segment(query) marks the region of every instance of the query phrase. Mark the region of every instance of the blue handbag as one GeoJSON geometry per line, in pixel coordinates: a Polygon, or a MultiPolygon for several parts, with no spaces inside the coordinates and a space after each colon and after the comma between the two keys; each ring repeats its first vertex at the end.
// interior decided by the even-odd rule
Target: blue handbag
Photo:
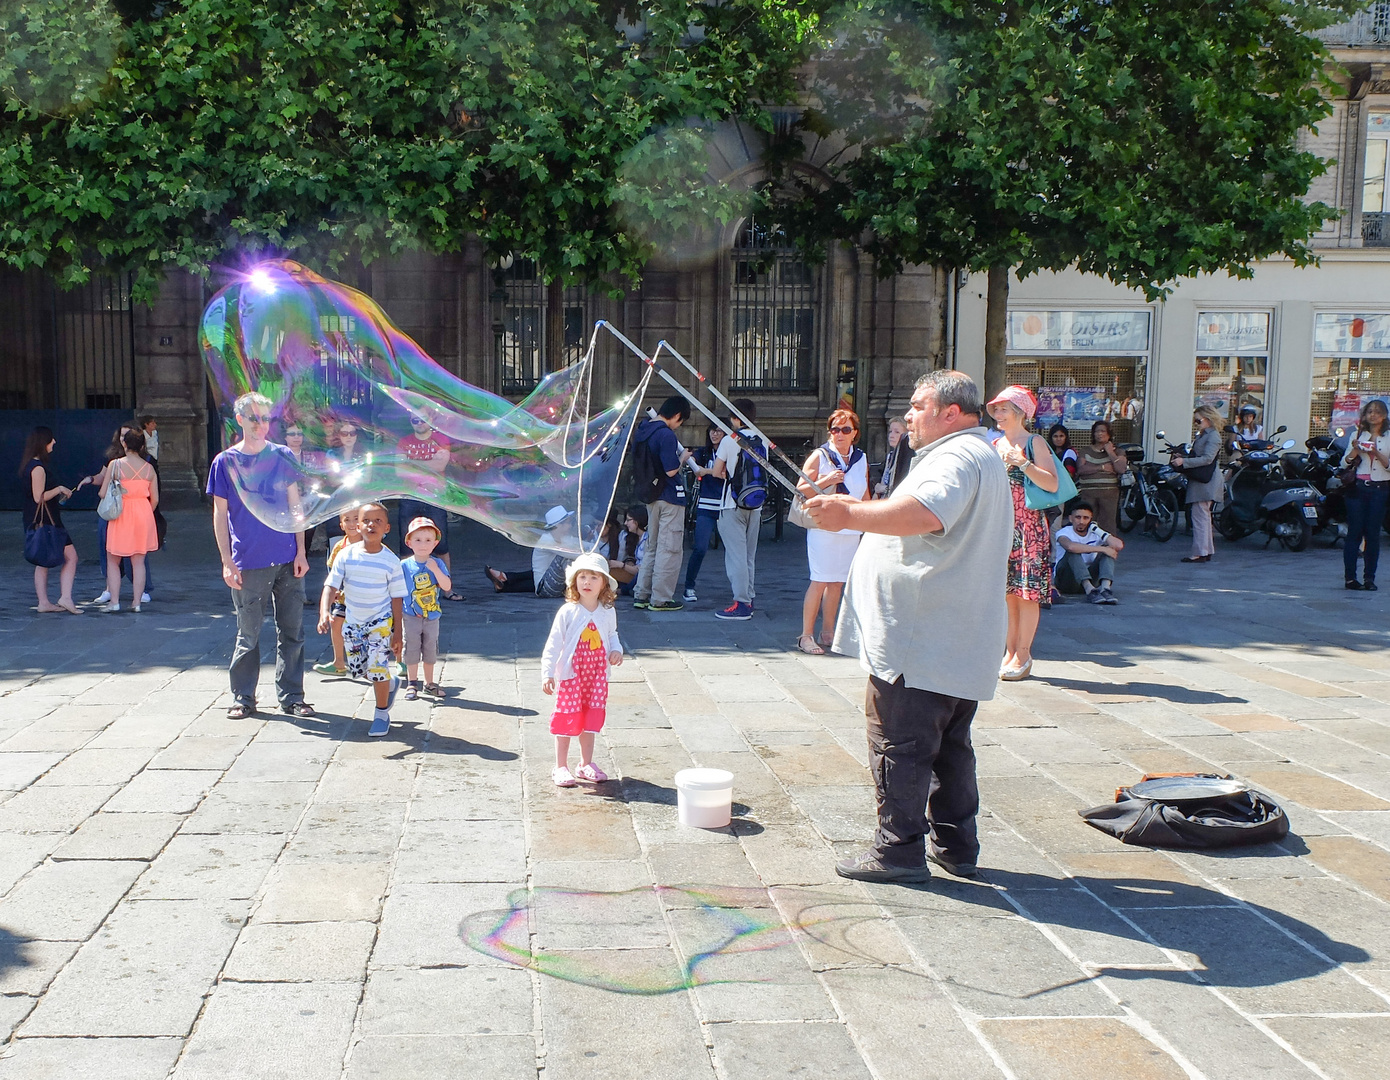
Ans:
{"type": "Polygon", "coordinates": [[[68,542],[65,529],[61,529],[53,524],[50,512],[45,502],[40,504],[33,527],[25,531],[24,554],[25,560],[36,566],[51,569],[62,565],[64,561],[64,549],[68,542]],[[47,523],[41,524],[40,514],[48,518],[47,523]]]}
{"type": "MultiPolygon", "coordinates": [[[[1059,483],[1057,492],[1051,492],[1041,488],[1024,474],[1025,504],[1029,509],[1040,511],[1063,505],[1078,495],[1078,488],[1068,472],[1049,448],[1059,483]]],[[[1034,436],[1029,436],[1025,452],[1030,462],[1034,460],[1032,450],[1034,436]]]]}

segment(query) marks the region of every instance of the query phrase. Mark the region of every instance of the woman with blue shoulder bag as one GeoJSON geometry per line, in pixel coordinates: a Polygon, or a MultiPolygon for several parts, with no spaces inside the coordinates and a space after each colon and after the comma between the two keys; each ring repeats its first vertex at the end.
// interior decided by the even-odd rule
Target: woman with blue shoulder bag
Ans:
{"type": "Polygon", "coordinates": [[[34,579],[39,613],[63,612],[81,614],[72,597],[72,589],[78,564],[78,554],[63,524],[56,501],[70,496],[73,490],[61,485],[48,487],[47,465],[56,442],[51,428],[39,425],[27,438],[19,470],[24,491],[23,521],[25,529],[25,558],[35,566],[34,579]],[[48,601],[48,572],[60,566],[60,597],[56,606],[48,601]]]}
{"type": "Polygon", "coordinates": [[[1049,598],[1052,584],[1051,538],[1044,510],[1063,504],[1078,493],[1067,471],[1061,469],[1045,437],[1029,431],[1026,425],[1036,414],[1037,398],[1030,390],[1017,385],[1004,388],[986,407],[1002,433],[995,446],[1007,468],[1014,508],[1014,532],[1007,577],[1008,632],[999,678],[1009,682],[1028,678],[1032,665],[1031,647],[1038,627],[1041,603],[1049,598]]]}

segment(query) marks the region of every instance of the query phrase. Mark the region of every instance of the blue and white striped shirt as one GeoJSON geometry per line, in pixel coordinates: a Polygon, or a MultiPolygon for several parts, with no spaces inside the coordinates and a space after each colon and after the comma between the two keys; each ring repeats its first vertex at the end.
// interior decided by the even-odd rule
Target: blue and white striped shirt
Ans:
{"type": "Polygon", "coordinates": [[[364,624],[391,613],[391,599],[407,597],[407,589],[400,560],[387,547],[370,554],[360,542],[345,547],[336,558],[324,584],[343,591],[347,610],[346,619],[349,623],[364,624]]]}

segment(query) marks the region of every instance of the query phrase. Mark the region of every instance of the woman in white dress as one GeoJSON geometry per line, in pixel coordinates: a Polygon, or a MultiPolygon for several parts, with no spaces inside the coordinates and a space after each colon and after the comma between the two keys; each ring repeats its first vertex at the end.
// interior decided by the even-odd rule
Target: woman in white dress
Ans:
{"type": "MultiPolygon", "coordinates": [[[[832,642],[838,608],[850,565],[863,533],[856,530],[833,532],[811,528],[807,533],[807,551],[811,580],[803,602],[803,625],[797,648],[804,653],[821,655],[832,642]],[[821,612],[821,635],[818,643],[814,633],[817,610],[821,612]]],[[[860,435],[860,420],[852,410],[838,409],[827,420],[828,440],[807,458],[802,470],[823,489],[863,500],[870,496],[867,456],[855,445],[860,435]]],[[[803,481],[797,485],[805,498],[816,494],[815,489],[803,481]]]]}

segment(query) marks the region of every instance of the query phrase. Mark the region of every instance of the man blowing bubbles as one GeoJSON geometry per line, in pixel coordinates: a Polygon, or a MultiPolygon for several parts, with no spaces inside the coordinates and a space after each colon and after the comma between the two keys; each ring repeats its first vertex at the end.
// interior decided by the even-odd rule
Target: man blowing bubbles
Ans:
{"type": "Polygon", "coordinates": [[[928,860],[956,875],[973,876],[979,852],[975,821],[979,802],[970,729],[978,701],[993,698],[1006,632],[1005,583],[1013,529],[1013,509],[1005,467],[980,426],[981,398],[975,381],[956,371],[933,371],[920,378],[905,417],[915,459],[910,472],[886,499],[864,502],[840,495],[821,495],[808,500],[805,507],[817,526],[828,530],[859,529],[865,534],[851,567],[833,648],[858,656],[869,677],[865,707],[872,773],[875,779],[878,823],[872,849],[837,864],[839,875],[860,880],[919,882],[929,879],[928,860]]]}

